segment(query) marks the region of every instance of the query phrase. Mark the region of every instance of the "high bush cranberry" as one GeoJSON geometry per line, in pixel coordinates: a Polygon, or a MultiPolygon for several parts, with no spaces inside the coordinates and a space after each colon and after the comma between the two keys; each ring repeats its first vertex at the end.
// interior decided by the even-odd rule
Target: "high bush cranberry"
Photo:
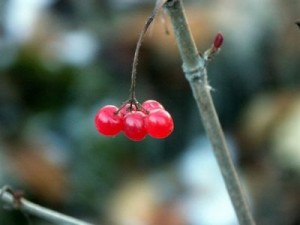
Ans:
{"type": "Polygon", "coordinates": [[[154,100],[148,100],[146,101],[142,104],[142,106],[143,108],[148,111],[152,111],[150,110],[161,108],[159,109],[164,109],[164,107],[158,102],[154,100]]]}
{"type": "Polygon", "coordinates": [[[127,113],[124,118],[124,129],[123,129],[125,136],[134,141],[139,141],[145,138],[147,132],[144,125],[144,120],[146,115],[141,111],[133,111],[127,113]]]}
{"type": "Polygon", "coordinates": [[[110,105],[105,106],[98,111],[95,117],[95,125],[98,131],[102,134],[108,136],[113,136],[118,134],[123,129],[125,136],[134,141],[139,141],[145,138],[147,134],[154,138],[164,138],[170,135],[174,128],[173,119],[160,103],[154,100],[148,100],[141,104],[136,101],[131,100],[126,104],[121,106],[121,108],[117,108],[116,106],[110,105]]]}
{"type": "Polygon", "coordinates": [[[146,130],[151,137],[156,138],[164,138],[170,135],[174,129],[174,125],[173,120],[169,113],[166,110],[162,109],[155,109],[151,111],[150,111],[148,115],[146,116],[145,121],[145,126],[146,130]]]}
{"type": "Polygon", "coordinates": [[[96,128],[99,132],[100,133],[107,136],[113,136],[118,134],[123,128],[123,121],[121,117],[120,116],[115,114],[116,113],[118,109],[116,106],[110,105],[105,105],[107,106],[102,107],[97,113],[94,120],[96,128]]]}

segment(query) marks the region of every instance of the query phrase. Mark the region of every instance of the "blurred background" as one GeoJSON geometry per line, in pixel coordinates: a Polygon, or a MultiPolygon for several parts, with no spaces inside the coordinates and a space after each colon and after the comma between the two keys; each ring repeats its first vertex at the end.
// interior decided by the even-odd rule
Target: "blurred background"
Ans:
{"type": "MultiPolygon", "coordinates": [[[[116,225],[237,225],[237,221],[209,143],[204,132],[190,89],[181,69],[181,62],[168,16],[161,12],[152,25],[141,48],[138,70],[137,95],[139,102],[153,98],[163,104],[173,117],[176,128],[171,136],[163,140],[156,140],[148,137],[140,142],[132,142],[121,134],[113,138],[104,137],[98,134],[94,127],[94,116],[98,109],[107,104],[121,105],[129,96],[130,74],[134,51],[138,36],[146,19],[154,6],[155,0],[0,0],[0,186],[7,184],[17,189],[24,190],[27,198],[39,204],[95,224],[116,225]]],[[[209,81],[214,90],[212,94],[237,168],[258,225],[300,225],[300,31],[294,22],[300,18],[300,0],[243,0],[185,0],[186,13],[200,53],[209,48],[216,33],[221,31],[225,38],[222,51],[208,67],[209,81]]],[[[0,223],[8,225],[29,223],[39,225],[50,224],[45,221],[13,210],[6,210],[4,205],[0,210],[0,223]]]]}

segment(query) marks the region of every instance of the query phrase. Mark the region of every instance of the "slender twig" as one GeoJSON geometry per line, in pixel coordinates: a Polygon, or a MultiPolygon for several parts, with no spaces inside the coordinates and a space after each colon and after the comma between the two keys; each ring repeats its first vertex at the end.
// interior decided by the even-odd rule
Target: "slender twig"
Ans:
{"type": "Polygon", "coordinates": [[[213,150],[219,166],[238,219],[241,225],[254,225],[255,223],[253,219],[247,203],[243,194],[237,173],[235,169],[231,158],[228,149],[221,126],[214,106],[210,92],[210,87],[207,80],[206,62],[203,58],[199,56],[196,46],[190,31],[182,4],[182,0],[169,0],[166,5],[166,9],[171,19],[180,53],[183,63],[183,69],[186,77],[190,84],[194,97],[199,109],[205,129],[213,147],[213,150]]]}
{"type": "Polygon", "coordinates": [[[57,224],[76,225],[92,225],[92,224],[85,222],[84,222],[80,220],[63,214],[52,210],[41,206],[31,202],[22,197],[17,199],[16,198],[16,197],[11,190],[6,187],[4,187],[0,189],[0,201],[15,209],[20,210],[26,213],[31,214],[46,220],[57,224]]]}
{"type": "Polygon", "coordinates": [[[132,67],[131,79],[130,94],[130,99],[136,101],[135,99],[136,79],[137,68],[139,55],[141,45],[145,35],[149,27],[155,18],[160,9],[161,9],[166,2],[168,0],[158,0],[154,9],[151,14],[146,21],[138,39],[135,51],[132,67]]]}

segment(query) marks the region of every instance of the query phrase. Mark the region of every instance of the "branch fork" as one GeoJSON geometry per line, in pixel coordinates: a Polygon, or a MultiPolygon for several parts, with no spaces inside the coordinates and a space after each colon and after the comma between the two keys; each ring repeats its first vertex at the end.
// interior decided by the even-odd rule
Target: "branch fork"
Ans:
{"type": "Polygon", "coordinates": [[[201,79],[205,76],[206,72],[206,67],[204,63],[203,65],[203,61],[200,55],[198,58],[198,60],[199,62],[196,67],[192,68],[187,67],[184,63],[182,66],[182,69],[185,75],[186,79],[190,82],[194,82],[201,79]]]}

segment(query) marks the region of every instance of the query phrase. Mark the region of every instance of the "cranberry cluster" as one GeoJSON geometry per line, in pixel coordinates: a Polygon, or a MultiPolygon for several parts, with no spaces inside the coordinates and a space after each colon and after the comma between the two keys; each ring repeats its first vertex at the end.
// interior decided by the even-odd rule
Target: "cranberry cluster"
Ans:
{"type": "Polygon", "coordinates": [[[147,134],[154,138],[165,138],[171,134],[174,128],[173,119],[160,103],[154,100],[148,100],[141,104],[137,102],[129,102],[119,108],[113,105],[107,105],[101,108],[97,113],[95,117],[95,125],[98,131],[102,134],[106,136],[114,136],[123,131],[126,137],[134,141],[139,141],[145,138],[147,134]]]}

